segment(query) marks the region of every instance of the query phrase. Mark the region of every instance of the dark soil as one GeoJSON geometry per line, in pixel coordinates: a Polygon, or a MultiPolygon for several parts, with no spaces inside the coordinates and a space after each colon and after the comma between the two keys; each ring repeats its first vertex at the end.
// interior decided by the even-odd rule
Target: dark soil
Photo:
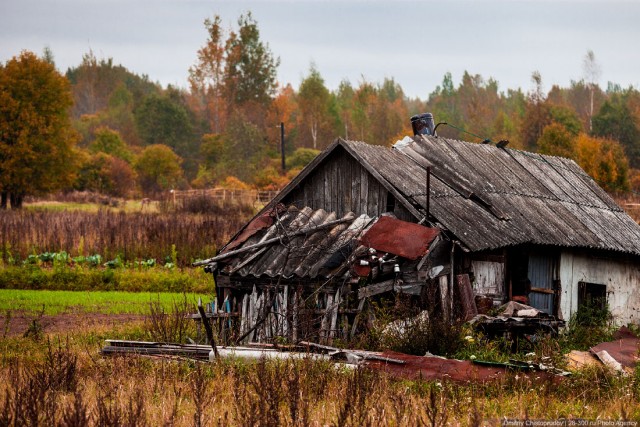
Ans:
{"type": "Polygon", "coordinates": [[[16,312],[12,312],[9,318],[4,314],[0,316],[0,337],[8,337],[23,336],[35,320],[41,326],[44,333],[60,334],[85,331],[89,329],[97,329],[120,326],[131,323],[140,322],[145,319],[145,315],[125,314],[78,313],[68,313],[53,315],[45,315],[41,316],[32,313],[16,312]]]}

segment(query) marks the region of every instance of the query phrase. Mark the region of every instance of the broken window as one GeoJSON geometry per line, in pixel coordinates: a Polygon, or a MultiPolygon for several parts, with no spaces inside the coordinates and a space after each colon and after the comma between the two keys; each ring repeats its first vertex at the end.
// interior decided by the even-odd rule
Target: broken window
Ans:
{"type": "Polygon", "coordinates": [[[603,310],[606,308],[606,285],[584,282],[578,282],[578,307],[582,306],[586,306],[603,310]]]}

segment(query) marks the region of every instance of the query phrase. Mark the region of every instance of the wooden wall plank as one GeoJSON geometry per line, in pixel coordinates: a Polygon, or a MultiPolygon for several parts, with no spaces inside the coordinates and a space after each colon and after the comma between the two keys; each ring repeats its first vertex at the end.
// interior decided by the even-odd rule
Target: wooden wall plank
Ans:
{"type": "Polygon", "coordinates": [[[360,200],[361,176],[360,165],[354,162],[350,165],[351,167],[352,176],[351,187],[351,199],[350,210],[359,215],[363,213],[360,207],[360,200]]]}
{"type": "Polygon", "coordinates": [[[359,165],[360,173],[361,178],[360,179],[361,184],[360,189],[360,199],[359,208],[362,213],[368,213],[368,193],[369,175],[365,168],[359,165]]]}

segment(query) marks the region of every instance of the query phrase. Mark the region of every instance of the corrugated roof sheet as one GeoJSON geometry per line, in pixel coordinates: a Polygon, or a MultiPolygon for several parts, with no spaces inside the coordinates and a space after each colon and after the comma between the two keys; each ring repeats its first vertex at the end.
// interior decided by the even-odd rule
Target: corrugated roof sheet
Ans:
{"type": "Polygon", "coordinates": [[[594,248],[640,254],[640,228],[573,160],[486,145],[465,142],[438,137],[417,137],[406,146],[393,149],[351,141],[340,142],[381,175],[412,204],[424,208],[426,204],[426,165],[430,163],[432,171],[430,213],[470,249],[476,251],[528,243],[557,246],[594,248]]]}
{"type": "Polygon", "coordinates": [[[320,278],[329,278],[345,261],[352,251],[356,241],[372,220],[366,215],[357,216],[350,212],[340,220],[334,213],[329,213],[321,209],[314,211],[308,207],[299,210],[291,206],[286,212],[279,213],[270,227],[256,230],[254,234],[235,247],[238,250],[279,236],[278,242],[241,253],[225,260],[220,267],[224,274],[237,274],[241,276],[299,278],[313,279],[320,278]],[[306,233],[300,233],[302,230],[310,230],[306,233]],[[332,226],[331,222],[338,222],[332,226]]]}
{"type": "Polygon", "coordinates": [[[437,228],[431,228],[421,225],[400,220],[386,216],[382,216],[368,229],[360,239],[360,243],[367,247],[373,248],[381,252],[386,252],[406,258],[411,260],[415,260],[426,255],[431,244],[440,232],[437,228]]]}

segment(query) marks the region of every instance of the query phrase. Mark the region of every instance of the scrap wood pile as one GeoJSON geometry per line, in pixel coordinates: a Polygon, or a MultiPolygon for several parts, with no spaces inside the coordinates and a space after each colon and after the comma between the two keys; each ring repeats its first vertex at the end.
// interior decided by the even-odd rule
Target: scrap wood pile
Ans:
{"type": "MultiPolygon", "coordinates": [[[[401,364],[407,363],[400,359],[386,356],[380,352],[337,348],[303,341],[298,345],[293,345],[277,347],[273,345],[258,343],[252,343],[246,346],[219,346],[215,347],[218,357],[232,357],[250,359],[264,358],[269,359],[296,359],[308,357],[318,359],[335,361],[350,364],[360,364],[364,362],[373,360],[384,363],[401,364]]],[[[207,345],[152,342],[108,339],[106,344],[100,352],[104,355],[132,355],[171,358],[186,358],[198,360],[212,361],[216,356],[211,346],[207,345]]]]}

